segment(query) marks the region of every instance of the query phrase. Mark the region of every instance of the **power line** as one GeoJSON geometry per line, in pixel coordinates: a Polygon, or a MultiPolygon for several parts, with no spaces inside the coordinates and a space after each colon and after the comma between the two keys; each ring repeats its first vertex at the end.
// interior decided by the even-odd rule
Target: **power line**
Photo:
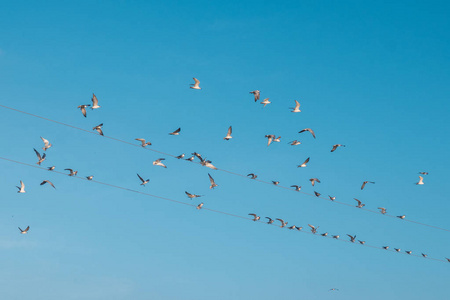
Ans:
{"type": "MultiPolygon", "coordinates": [[[[197,207],[197,205],[180,201],[165,197],[155,195],[120,186],[103,182],[96,180],[92,179],[90,180],[86,178],[82,177],[74,176],[69,176],[68,174],[58,171],[54,170],[50,172],[61,175],[68,176],[74,178],[107,186],[151,197],[175,203],[193,207],[197,207]]],[[[365,242],[364,244],[356,243],[346,240],[340,239],[336,239],[331,236],[322,236],[331,239],[349,243],[356,244],[367,247],[391,252],[400,253],[407,255],[418,257],[424,257],[416,254],[410,254],[403,252],[398,252],[394,250],[367,244],[365,242]]],[[[204,210],[221,214],[236,218],[243,219],[249,221],[253,221],[253,218],[251,218],[239,215],[218,210],[211,209],[206,207],[202,207],[201,210],[204,210]]],[[[48,172],[47,168],[26,163],[14,160],[8,158],[0,157],[0,159],[6,161],[42,170],[46,170],[48,172]]],[[[426,260],[427,259],[443,262],[448,262],[445,260],[426,256],[426,260]]],[[[306,231],[296,230],[299,232],[307,234],[311,234],[317,236],[321,236],[321,235],[306,231]]],[[[280,228],[280,226],[273,224],[269,224],[263,221],[259,220],[257,222],[261,224],[265,224],[275,226],[280,228]]],[[[283,228],[289,228],[287,227],[281,227],[283,228]]]]}
{"type": "MultiPolygon", "coordinates": [[[[75,129],[119,142],[123,143],[168,156],[170,157],[177,158],[177,155],[175,155],[161,151],[150,148],[143,147],[139,144],[133,143],[120,139],[110,136],[105,135],[101,135],[96,132],[88,130],[69,124],[61,122],[24,111],[10,107],[0,104],[0,107],[14,111],[31,116],[75,129]]],[[[343,202],[328,199],[324,197],[319,196],[309,193],[301,191],[296,191],[292,188],[280,185],[275,185],[271,182],[266,181],[258,179],[252,179],[245,175],[231,171],[225,169],[217,168],[217,170],[233,175],[256,181],[262,183],[287,190],[292,191],[331,202],[338,204],[343,205],[365,211],[392,218],[399,219],[397,216],[388,214],[382,214],[378,211],[365,208],[359,208],[353,205],[343,202]]],[[[445,228],[420,222],[408,219],[402,219],[403,222],[407,222],[412,223],[423,226],[444,231],[450,232],[450,229],[445,228]]],[[[194,161],[187,161],[189,162],[202,165],[201,163],[194,161]]]]}

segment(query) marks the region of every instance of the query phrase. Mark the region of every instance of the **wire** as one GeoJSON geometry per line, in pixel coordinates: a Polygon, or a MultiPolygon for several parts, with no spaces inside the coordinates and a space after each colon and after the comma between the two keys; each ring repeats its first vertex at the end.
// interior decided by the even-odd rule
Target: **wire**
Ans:
{"type": "MultiPolygon", "coordinates": [[[[120,142],[154,152],[165,155],[170,157],[177,158],[177,156],[172,154],[150,148],[142,147],[141,145],[133,143],[120,139],[111,136],[101,135],[96,132],[88,130],[69,124],[61,122],[51,119],[27,112],[0,104],[0,107],[14,111],[31,116],[75,129],[119,142],[120,142]]],[[[224,169],[218,168],[216,170],[220,171],[236,176],[242,177],[250,180],[254,180],[258,182],[267,184],[272,186],[299,193],[324,200],[334,203],[354,208],[358,208],[360,210],[373,213],[380,215],[397,219],[399,219],[397,216],[388,214],[382,214],[378,211],[365,208],[359,208],[356,206],[343,202],[328,199],[324,197],[319,196],[319,197],[313,194],[301,191],[297,191],[289,187],[284,186],[280,185],[275,185],[271,182],[266,181],[258,179],[252,179],[245,175],[224,169]]],[[[445,228],[424,223],[408,219],[402,219],[403,222],[407,222],[412,223],[423,226],[444,231],[450,232],[450,229],[445,228]]],[[[185,161],[201,165],[201,163],[194,161],[189,161],[184,159],[183,161],[185,161]]]]}
{"type": "MultiPolygon", "coordinates": [[[[189,203],[147,193],[138,191],[133,189],[123,187],[116,185],[103,182],[96,180],[90,180],[86,178],[82,177],[74,176],[69,176],[68,174],[58,171],[53,170],[50,172],[79,179],[86,181],[92,182],[111,187],[131,192],[140,194],[175,203],[193,207],[197,207],[196,205],[189,203]]],[[[286,227],[282,227],[275,224],[269,224],[263,221],[259,220],[255,221],[251,218],[239,215],[218,210],[211,209],[206,207],[202,207],[201,210],[204,210],[221,214],[249,221],[257,222],[261,224],[265,224],[275,226],[281,228],[290,228],[286,227]]],[[[38,169],[48,171],[47,168],[26,163],[2,157],[0,159],[6,161],[38,169]]],[[[359,244],[359,245],[371,248],[378,249],[386,251],[395,252],[394,250],[385,249],[382,247],[375,246],[367,244],[359,244]]],[[[343,242],[357,244],[348,240],[336,239],[328,235],[323,237],[334,239],[343,242]]],[[[448,262],[445,260],[436,258],[428,257],[427,255],[426,259],[428,259],[443,262],[448,262]]],[[[315,235],[316,236],[320,236],[322,235],[313,234],[312,232],[297,230],[298,232],[315,235]]],[[[397,252],[399,253],[405,254],[417,257],[422,257],[421,255],[411,254],[401,252],[397,252]]]]}

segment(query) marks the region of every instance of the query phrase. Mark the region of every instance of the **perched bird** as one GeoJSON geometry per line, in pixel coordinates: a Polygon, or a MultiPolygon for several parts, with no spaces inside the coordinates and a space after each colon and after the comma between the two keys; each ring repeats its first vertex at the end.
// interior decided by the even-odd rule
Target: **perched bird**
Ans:
{"type": "Polygon", "coordinates": [[[359,243],[363,245],[365,244],[365,241],[358,240],[359,243]]]}
{"type": "Polygon", "coordinates": [[[41,155],[35,148],[34,151],[35,151],[37,158],[38,156],[38,162],[35,164],[41,165],[42,162],[45,161],[46,155],[44,152],[42,156],[41,155]]]}
{"type": "Polygon", "coordinates": [[[419,172],[419,174],[426,175],[430,174],[427,172],[419,172]]]}
{"type": "Polygon", "coordinates": [[[79,171],[72,171],[74,170],[67,168],[69,169],[63,169],[69,171],[69,174],[67,175],[72,176],[76,176],[78,172],[79,171]]]}
{"type": "Polygon", "coordinates": [[[312,178],[308,180],[311,181],[312,186],[315,186],[315,182],[321,183],[319,179],[315,178],[312,178]]]}
{"type": "Polygon", "coordinates": [[[356,234],[355,236],[352,236],[348,234],[347,235],[350,239],[351,242],[354,243],[356,238],[356,234]]]}
{"type": "Polygon", "coordinates": [[[153,160],[153,165],[165,167],[163,168],[167,168],[165,164],[162,163],[162,160],[165,160],[165,158],[160,158],[156,160],[154,162],[153,160]]]}
{"type": "Polygon", "coordinates": [[[280,227],[282,228],[284,227],[289,223],[284,221],[284,220],[277,218],[276,220],[280,221],[281,222],[281,226],[280,227]]]}
{"type": "Polygon", "coordinates": [[[152,145],[152,143],[150,142],[146,142],[146,140],[141,138],[136,138],[135,140],[139,141],[141,142],[141,146],[144,147],[146,147],[148,145],[152,145]]]}
{"type": "Polygon", "coordinates": [[[339,239],[340,236],[338,235],[333,235],[332,238],[337,239],[339,239]]]}
{"type": "Polygon", "coordinates": [[[383,246],[382,248],[386,250],[388,250],[389,246],[383,246]]]}
{"type": "Polygon", "coordinates": [[[380,208],[380,213],[385,214],[387,213],[385,212],[387,212],[385,208],[381,207],[378,207],[379,210],[380,208]]]}
{"type": "Polygon", "coordinates": [[[427,258],[428,255],[423,253],[420,254],[425,258],[427,258]]]}
{"type": "Polygon", "coordinates": [[[204,204],[203,202],[201,203],[198,205],[197,205],[196,209],[201,209],[204,204]]]}
{"type": "Polygon", "coordinates": [[[314,193],[316,197],[320,197],[321,195],[321,194],[315,191],[314,192],[314,193]]]}
{"type": "Polygon", "coordinates": [[[339,291],[339,289],[333,288],[328,291],[339,291]]]}
{"type": "Polygon", "coordinates": [[[181,154],[175,158],[180,159],[184,158],[185,154],[183,154],[185,153],[181,154]]]}
{"type": "Polygon", "coordinates": [[[87,176],[86,179],[88,180],[92,180],[94,176],[90,175],[91,176],[87,176]]]}
{"type": "Polygon", "coordinates": [[[19,226],[18,229],[20,230],[21,234],[27,234],[28,230],[29,232],[30,226],[26,226],[28,227],[24,230],[22,230],[19,226]]]}
{"type": "Polygon", "coordinates": [[[103,123],[102,123],[98,125],[94,127],[93,126],[93,130],[96,130],[99,134],[103,136],[104,135],[102,129],[103,123]]]}
{"type": "Polygon", "coordinates": [[[273,181],[271,182],[275,185],[277,185],[281,182],[277,181],[273,181]]]}
{"type": "Polygon", "coordinates": [[[213,188],[218,186],[215,182],[212,176],[208,173],[209,178],[211,185],[210,184],[210,189],[214,189],[213,188]]]}
{"type": "Polygon", "coordinates": [[[174,131],[168,134],[171,135],[179,135],[181,130],[181,128],[179,128],[174,131]]]}
{"type": "Polygon", "coordinates": [[[91,109],[93,110],[94,109],[100,108],[100,106],[98,104],[98,100],[94,93],[93,92],[93,96],[91,100],[92,101],[92,105],[91,109]]]}
{"type": "Polygon", "coordinates": [[[256,179],[257,177],[257,175],[252,173],[251,173],[246,176],[250,176],[250,179],[256,179]]]}
{"type": "Polygon", "coordinates": [[[193,199],[194,198],[201,197],[204,195],[199,195],[188,193],[190,192],[185,191],[185,193],[189,198],[193,199]]]}
{"type": "Polygon", "coordinates": [[[55,190],[56,188],[53,183],[48,180],[45,180],[41,182],[40,185],[43,185],[47,183],[51,185],[55,190]]]}
{"type": "Polygon", "coordinates": [[[328,232],[324,232],[326,233],[323,233],[320,235],[326,237],[328,234],[328,232]]]}
{"type": "Polygon", "coordinates": [[[400,252],[402,250],[399,248],[395,248],[393,249],[397,252],[400,252]]]}
{"type": "Polygon", "coordinates": [[[308,157],[302,164],[297,166],[298,167],[306,167],[308,162],[310,161],[310,157],[308,157]]]}
{"type": "Polygon", "coordinates": [[[193,84],[189,84],[191,85],[190,88],[193,89],[202,89],[199,87],[200,81],[198,79],[194,78],[193,78],[195,83],[193,84]]]}
{"type": "Polygon", "coordinates": [[[146,186],[144,185],[147,184],[149,181],[149,179],[145,180],[138,174],[137,175],[139,179],[140,179],[142,183],[140,185],[146,186]]]}
{"type": "Polygon", "coordinates": [[[340,144],[337,144],[333,145],[333,147],[331,151],[332,152],[333,152],[339,147],[345,147],[345,145],[340,144]]]}
{"type": "Polygon", "coordinates": [[[424,184],[423,179],[423,177],[421,176],[419,176],[419,182],[416,183],[416,185],[423,185],[424,184]]]}
{"type": "Polygon", "coordinates": [[[231,135],[232,133],[232,126],[230,126],[227,133],[226,137],[222,138],[225,140],[229,140],[233,137],[231,135]]]}
{"type": "Polygon", "coordinates": [[[52,146],[51,142],[50,144],[48,140],[42,137],[40,137],[44,143],[44,147],[42,149],[45,151],[51,147],[52,147],[52,146]]]}
{"type": "Polygon", "coordinates": [[[260,220],[260,216],[255,215],[257,214],[251,213],[249,214],[247,214],[253,216],[253,218],[254,216],[253,221],[257,221],[260,220]]]}
{"type": "Polygon", "coordinates": [[[266,135],[264,136],[269,139],[268,140],[267,146],[269,146],[276,137],[275,135],[266,135]]]}
{"type": "Polygon", "coordinates": [[[297,105],[293,108],[289,108],[291,109],[292,109],[291,113],[292,112],[296,113],[301,112],[300,107],[300,103],[296,100],[294,100],[296,104],[297,105]]]}
{"type": "Polygon", "coordinates": [[[18,193],[26,193],[25,189],[25,185],[22,180],[21,182],[20,180],[20,185],[22,186],[18,187],[20,186],[16,186],[18,189],[18,193]]]}
{"type": "Polygon", "coordinates": [[[55,166],[53,166],[46,168],[50,171],[53,171],[55,168],[55,166]]]}
{"type": "Polygon", "coordinates": [[[411,254],[413,252],[411,251],[404,251],[408,254],[411,254]]]}
{"type": "Polygon", "coordinates": [[[294,225],[291,226],[287,228],[291,230],[293,229],[296,229],[296,226],[294,225]]]}
{"type": "Polygon", "coordinates": [[[257,102],[260,98],[260,91],[258,90],[254,90],[256,91],[249,92],[249,93],[254,95],[254,101],[257,102]]]}
{"type": "Polygon", "coordinates": [[[310,132],[314,138],[316,138],[315,135],[314,131],[310,128],[306,128],[298,132],[301,133],[302,133],[306,131],[310,132]]]}
{"type": "Polygon", "coordinates": [[[367,183],[370,183],[375,184],[375,182],[368,181],[364,181],[361,187],[361,190],[363,190],[367,183]]]}
{"type": "Polygon", "coordinates": [[[334,201],[336,198],[337,197],[328,195],[331,201],[334,201]]]}
{"type": "Polygon", "coordinates": [[[448,258],[445,259],[449,262],[450,262],[450,259],[448,258]]]}
{"type": "Polygon", "coordinates": [[[355,207],[361,208],[365,206],[365,204],[361,204],[363,203],[359,200],[355,198],[352,198],[358,202],[358,205],[355,207]]]}
{"type": "Polygon", "coordinates": [[[312,225],[308,224],[308,225],[311,229],[311,232],[314,234],[316,234],[317,230],[319,227],[320,226],[316,227],[312,225]]]}
{"type": "MultiPolygon", "coordinates": [[[[195,156],[193,156],[191,157],[184,160],[187,160],[192,162],[194,160],[195,156]]],[[[183,155],[184,157],[184,154],[183,155]]]]}
{"type": "Polygon", "coordinates": [[[396,216],[401,219],[405,219],[406,216],[404,215],[400,215],[402,216],[396,216]]]}
{"type": "Polygon", "coordinates": [[[296,229],[299,231],[300,231],[304,228],[302,227],[297,227],[296,229]]]}
{"type": "Polygon", "coordinates": [[[79,108],[81,111],[84,117],[87,117],[86,112],[86,107],[88,107],[91,105],[89,104],[87,105],[80,105],[76,108],[79,108]]]}
{"type": "Polygon", "coordinates": [[[290,187],[294,187],[296,192],[297,190],[299,192],[300,191],[302,187],[297,185],[293,185],[290,187]]]}
{"type": "Polygon", "coordinates": [[[269,98],[266,98],[260,103],[265,105],[264,106],[264,107],[268,104],[272,103],[269,101],[269,98]]]}
{"type": "Polygon", "coordinates": [[[268,220],[267,224],[271,224],[275,221],[269,217],[265,217],[267,220],[268,218],[268,220]]]}
{"type": "Polygon", "coordinates": [[[292,141],[288,143],[293,146],[299,145],[302,143],[300,141],[296,140],[292,141]]]}

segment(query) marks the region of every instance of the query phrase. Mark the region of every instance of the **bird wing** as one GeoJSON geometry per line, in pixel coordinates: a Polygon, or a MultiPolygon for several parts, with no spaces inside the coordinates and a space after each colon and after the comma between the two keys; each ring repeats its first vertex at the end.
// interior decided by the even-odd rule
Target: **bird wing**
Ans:
{"type": "Polygon", "coordinates": [[[334,152],[337,148],[339,146],[335,145],[334,145],[331,151],[332,152],[334,152]]]}
{"type": "Polygon", "coordinates": [[[315,229],[315,226],[308,224],[309,227],[313,229],[315,229]]]}
{"type": "Polygon", "coordinates": [[[257,216],[257,215],[253,213],[249,213],[251,214],[247,214],[255,217],[257,216]]]}
{"type": "Polygon", "coordinates": [[[363,190],[367,182],[366,180],[365,183],[364,181],[361,187],[361,190],[363,190]]]}
{"type": "Polygon", "coordinates": [[[198,79],[194,78],[193,79],[195,83],[195,86],[197,86],[201,83],[200,82],[198,79]]]}
{"type": "Polygon", "coordinates": [[[300,104],[296,99],[295,102],[296,104],[295,109],[299,109],[300,108],[300,104]]]}
{"type": "Polygon", "coordinates": [[[177,129],[172,133],[179,133],[181,130],[181,128],[179,128],[177,129]]]}
{"type": "Polygon", "coordinates": [[[208,173],[208,174],[210,181],[211,184],[215,184],[213,177],[208,173]]]}
{"type": "Polygon", "coordinates": [[[307,131],[309,131],[312,135],[315,139],[316,138],[315,135],[314,131],[312,129],[308,128],[307,131]]]}
{"type": "Polygon", "coordinates": [[[98,106],[98,100],[96,96],[95,95],[94,93],[93,96],[91,100],[92,100],[93,106],[98,106]]]}
{"type": "Polygon", "coordinates": [[[24,181],[20,181],[21,187],[20,189],[24,189],[25,187],[24,183],[22,182],[24,181]]]}
{"type": "Polygon", "coordinates": [[[356,200],[358,203],[358,205],[361,205],[362,202],[359,200],[355,198],[353,199],[356,200]]]}
{"type": "Polygon", "coordinates": [[[56,189],[56,188],[52,182],[47,180],[45,181],[50,184],[52,187],[56,189]]]}
{"type": "Polygon", "coordinates": [[[231,136],[232,132],[232,126],[230,126],[227,133],[228,136],[231,136]]]}
{"type": "Polygon", "coordinates": [[[50,142],[46,139],[42,137],[40,137],[44,143],[46,147],[49,143],[50,142]]]}
{"type": "Polygon", "coordinates": [[[86,113],[86,109],[83,105],[81,108],[81,111],[85,118],[86,116],[87,118],[86,113]]]}
{"type": "Polygon", "coordinates": [[[23,231],[27,232],[30,228],[30,226],[26,226],[28,227],[23,231]]]}
{"type": "Polygon", "coordinates": [[[303,164],[307,164],[309,162],[310,158],[309,156],[304,162],[303,164]]]}
{"type": "Polygon", "coordinates": [[[146,182],[145,181],[138,173],[137,175],[142,182],[146,182]]]}
{"type": "Polygon", "coordinates": [[[41,160],[42,159],[40,154],[35,148],[34,150],[39,160],[41,160]]]}

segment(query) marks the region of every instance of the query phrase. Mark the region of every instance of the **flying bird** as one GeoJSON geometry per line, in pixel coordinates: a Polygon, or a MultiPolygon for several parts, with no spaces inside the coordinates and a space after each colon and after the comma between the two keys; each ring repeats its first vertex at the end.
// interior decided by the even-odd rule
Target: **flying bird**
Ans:
{"type": "Polygon", "coordinates": [[[18,229],[20,230],[21,234],[27,234],[28,230],[29,232],[30,226],[26,226],[28,227],[24,230],[22,230],[19,226],[18,229]]]}
{"type": "Polygon", "coordinates": [[[197,205],[196,209],[201,209],[204,204],[203,202],[201,203],[198,205],[197,205]]]}
{"type": "Polygon", "coordinates": [[[219,169],[213,165],[212,162],[213,161],[207,160],[204,161],[203,162],[202,160],[201,165],[209,168],[215,170],[219,169]]]}
{"type": "Polygon", "coordinates": [[[72,176],[76,176],[78,172],[79,171],[72,171],[74,170],[67,168],[69,169],[63,169],[68,171],[71,172],[67,175],[72,176]]]}
{"type": "Polygon", "coordinates": [[[37,158],[38,156],[38,160],[37,164],[40,165],[41,165],[42,162],[45,161],[46,155],[44,152],[42,156],[41,155],[36,149],[33,150],[35,151],[37,158]]]}
{"type": "Polygon", "coordinates": [[[300,141],[296,140],[295,140],[288,143],[292,146],[300,145],[302,143],[300,141]]]}
{"type": "Polygon", "coordinates": [[[251,213],[249,214],[247,214],[253,216],[253,218],[254,216],[253,221],[257,221],[260,220],[260,216],[255,215],[257,214],[251,213]]]}
{"type": "Polygon", "coordinates": [[[423,177],[421,176],[419,176],[419,182],[416,183],[416,185],[423,185],[424,184],[423,179],[423,177]]]}
{"type": "Polygon", "coordinates": [[[289,108],[291,109],[292,109],[291,113],[292,112],[296,113],[301,112],[300,107],[300,103],[296,100],[294,100],[296,104],[297,105],[293,108],[289,108]]]}
{"type": "Polygon", "coordinates": [[[268,218],[268,220],[267,224],[271,224],[275,221],[269,217],[265,217],[267,220],[268,218]]]}
{"type": "Polygon", "coordinates": [[[340,144],[337,144],[333,145],[333,147],[331,151],[332,152],[333,152],[339,147],[345,147],[345,145],[340,144]]]}
{"type": "Polygon", "coordinates": [[[174,131],[168,134],[171,135],[179,135],[181,130],[181,128],[179,128],[174,131]]]}
{"type": "Polygon", "coordinates": [[[269,98],[266,98],[260,103],[265,105],[263,107],[267,106],[266,105],[271,103],[269,100],[269,98]]]}
{"type": "Polygon", "coordinates": [[[93,96],[91,100],[92,101],[92,105],[91,109],[93,110],[94,109],[100,108],[100,106],[98,104],[98,100],[94,93],[93,92],[93,96]]]}
{"type": "Polygon", "coordinates": [[[152,143],[150,142],[146,142],[146,140],[141,138],[136,138],[135,140],[139,141],[141,142],[141,146],[144,147],[146,147],[148,145],[152,145],[152,143]]]}
{"type": "Polygon", "coordinates": [[[361,187],[361,189],[362,191],[365,187],[367,183],[375,184],[375,182],[368,181],[364,181],[361,187]]]}
{"type": "Polygon", "coordinates": [[[289,222],[286,222],[282,219],[277,218],[276,220],[280,221],[281,223],[281,227],[280,225],[281,228],[285,227],[288,223],[289,222]]]}
{"type": "Polygon", "coordinates": [[[199,195],[188,193],[190,192],[185,191],[185,194],[191,199],[199,197],[201,197],[204,195],[199,195]]]}
{"type": "Polygon", "coordinates": [[[103,136],[104,135],[102,129],[103,123],[102,123],[98,125],[94,127],[93,126],[93,130],[96,130],[99,134],[103,136]]]}
{"type": "Polygon", "coordinates": [[[246,176],[250,176],[250,179],[256,179],[257,177],[257,175],[252,173],[251,173],[246,176]]]}
{"type": "Polygon", "coordinates": [[[55,190],[56,188],[52,182],[48,180],[45,180],[41,182],[40,185],[43,185],[47,183],[51,185],[55,190]]]}
{"type": "Polygon", "coordinates": [[[311,232],[314,234],[316,234],[317,230],[319,227],[320,226],[316,227],[312,225],[308,224],[308,225],[311,229],[311,232]]]}
{"type": "Polygon", "coordinates": [[[180,159],[184,158],[185,154],[184,153],[180,155],[175,158],[180,159]]]}
{"type": "Polygon", "coordinates": [[[269,146],[276,137],[275,135],[265,135],[266,138],[268,138],[268,142],[267,146],[269,146]]]}
{"type": "Polygon", "coordinates": [[[357,235],[353,236],[352,236],[348,234],[347,235],[349,238],[350,236],[350,240],[353,244],[355,242],[356,236],[357,235]]]}
{"type": "Polygon", "coordinates": [[[229,140],[233,137],[231,135],[232,133],[232,126],[230,126],[227,133],[226,137],[222,138],[225,140],[229,140]]]}
{"type": "Polygon", "coordinates": [[[293,185],[290,187],[294,187],[296,192],[297,190],[299,192],[300,191],[302,187],[297,185],[293,185]]]}
{"type": "Polygon", "coordinates": [[[194,78],[193,79],[195,83],[193,84],[189,84],[192,86],[189,88],[194,89],[202,89],[199,87],[200,81],[198,79],[194,78]]]}
{"type": "Polygon", "coordinates": [[[51,147],[52,147],[52,146],[51,142],[50,144],[48,140],[42,137],[40,137],[44,143],[44,147],[42,149],[45,151],[51,147]]]}
{"type": "Polygon", "coordinates": [[[361,204],[363,203],[359,200],[355,198],[352,198],[359,203],[358,204],[356,207],[361,208],[365,206],[365,204],[361,204]]]}
{"type": "Polygon", "coordinates": [[[21,182],[20,180],[20,188],[19,186],[15,186],[18,188],[18,193],[26,193],[25,189],[25,185],[22,180],[21,182]]]}
{"type": "Polygon", "coordinates": [[[87,117],[86,112],[86,107],[87,107],[91,106],[88,104],[86,105],[80,105],[76,108],[79,108],[84,116],[85,117],[87,117]]]}
{"type": "Polygon", "coordinates": [[[249,92],[249,93],[254,95],[254,101],[257,102],[260,98],[260,91],[258,90],[254,90],[256,91],[249,92]]]}
{"type": "Polygon", "coordinates": [[[137,175],[139,179],[140,179],[142,183],[140,185],[146,186],[144,185],[147,184],[149,181],[149,179],[145,180],[138,174],[137,175]]]}
{"type": "Polygon", "coordinates": [[[312,186],[315,186],[315,182],[321,183],[319,179],[315,178],[312,178],[308,180],[311,181],[312,186]]]}
{"type": "Polygon", "coordinates": [[[213,188],[218,186],[215,182],[212,176],[208,173],[208,175],[210,180],[211,186],[210,184],[210,189],[214,189],[213,188]]]}
{"type": "Polygon", "coordinates": [[[306,167],[308,162],[310,161],[310,157],[308,157],[302,164],[297,166],[298,167],[306,167]]]}
{"type": "Polygon", "coordinates": [[[298,132],[301,133],[302,133],[306,131],[310,132],[314,138],[316,138],[315,135],[314,131],[310,128],[306,128],[298,132]]]}
{"type": "Polygon", "coordinates": [[[163,168],[167,168],[165,164],[162,163],[162,160],[165,160],[165,158],[160,158],[156,160],[154,162],[153,160],[153,165],[165,167],[163,168]]]}
{"type": "Polygon", "coordinates": [[[378,209],[379,209],[381,214],[386,214],[387,210],[386,212],[386,209],[382,207],[378,207],[378,209]]]}

